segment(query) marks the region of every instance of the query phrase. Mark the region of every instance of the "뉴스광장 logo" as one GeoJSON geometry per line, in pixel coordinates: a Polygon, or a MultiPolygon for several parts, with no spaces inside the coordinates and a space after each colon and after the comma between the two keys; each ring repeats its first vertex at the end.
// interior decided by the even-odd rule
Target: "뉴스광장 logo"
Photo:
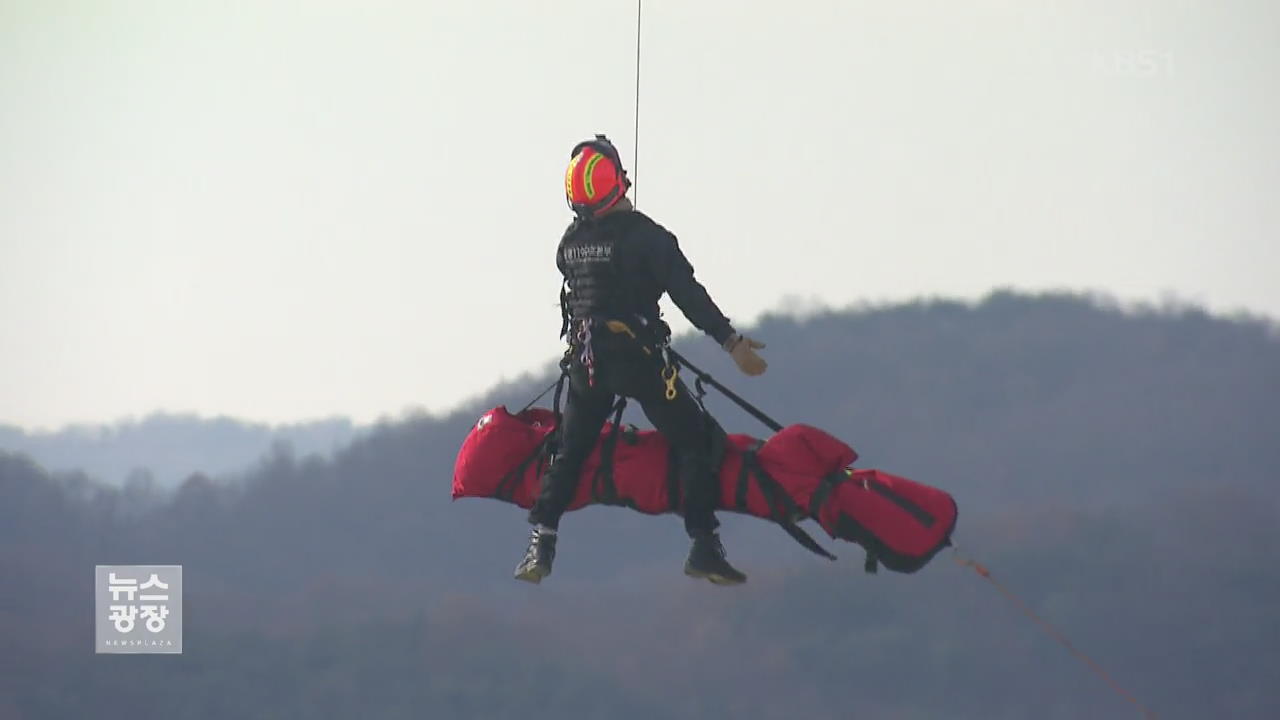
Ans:
{"type": "Polygon", "coordinates": [[[97,565],[95,569],[95,653],[149,653],[182,654],[182,567],[178,565],[97,565]]]}

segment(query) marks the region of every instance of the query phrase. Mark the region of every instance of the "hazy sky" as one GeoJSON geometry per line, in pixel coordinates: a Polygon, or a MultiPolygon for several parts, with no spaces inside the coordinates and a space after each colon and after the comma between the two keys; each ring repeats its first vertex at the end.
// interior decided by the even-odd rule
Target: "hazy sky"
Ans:
{"type": "MultiPolygon", "coordinates": [[[[570,146],[595,131],[609,132],[629,161],[633,152],[635,2],[321,2],[101,2],[0,0],[0,421],[34,428],[138,416],[160,409],[278,422],[341,414],[364,422],[419,406],[438,411],[555,358],[560,351],[554,247],[567,221],[561,179],[570,146]]],[[[835,305],[935,295],[974,298],[997,286],[1092,290],[1156,302],[1167,291],[1225,312],[1242,308],[1280,318],[1280,6],[1264,0],[772,2],[649,0],[645,4],[638,205],[676,233],[713,297],[740,326],[798,299],[835,305]]]]}

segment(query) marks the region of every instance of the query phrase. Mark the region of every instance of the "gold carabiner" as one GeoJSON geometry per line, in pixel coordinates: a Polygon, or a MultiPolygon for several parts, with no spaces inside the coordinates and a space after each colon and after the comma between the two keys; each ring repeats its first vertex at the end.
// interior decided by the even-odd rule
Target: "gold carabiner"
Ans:
{"type": "Polygon", "coordinates": [[[621,321],[615,320],[607,320],[606,325],[614,334],[624,333],[631,337],[632,340],[638,340],[637,336],[627,324],[621,321]]]}
{"type": "Polygon", "coordinates": [[[677,396],[676,383],[678,375],[678,369],[673,365],[667,365],[662,370],[661,375],[666,384],[666,391],[665,396],[668,401],[674,400],[677,396]]]}

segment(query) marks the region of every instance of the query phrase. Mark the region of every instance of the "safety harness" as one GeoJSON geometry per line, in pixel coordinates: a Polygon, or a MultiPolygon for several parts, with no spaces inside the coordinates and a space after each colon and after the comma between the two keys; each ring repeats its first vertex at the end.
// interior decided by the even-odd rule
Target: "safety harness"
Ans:
{"type": "MultiPolygon", "coordinates": [[[[676,399],[680,364],[695,373],[694,396],[711,439],[711,468],[720,467],[727,447],[727,434],[706,408],[704,382],[719,390],[776,432],[782,429],[781,425],[694,366],[670,347],[670,333],[664,322],[653,323],[642,317],[636,317],[647,339],[642,340],[631,326],[621,320],[601,318],[570,318],[563,303],[564,319],[562,335],[574,330],[570,345],[560,363],[561,373],[557,381],[527,405],[527,410],[554,387],[553,411],[558,431],[549,434],[533,454],[506,476],[499,485],[499,494],[509,500],[519,479],[533,462],[538,462],[539,477],[554,463],[557,450],[556,437],[562,421],[560,402],[564,386],[569,377],[569,366],[574,358],[588,369],[589,378],[594,379],[594,358],[591,327],[601,325],[616,334],[625,334],[637,343],[646,356],[658,352],[663,358],[661,376],[665,384],[665,398],[669,401],[676,399]]],[[[751,482],[756,485],[770,507],[770,519],[781,527],[791,538],[811,552],[831,560],[837,559],[796,523],[808,516],[816,517],[816,509],[801,509],[759,462],[757,453],[763,442],[758,442],[745,452],[736,488],[735,510],[747,513],[747,496],[751,482]]],[[[591,480],[592,499],[597,503],[638,509],[634,501],[618,492],[614,477],[614,459],[619,440],[635,443],[635,427],[621,424],[628,399],[623,395],[614,403],[611,429],[601,446],[601,462],[591,480]]],[[[682,510],[683,491],[678,474],[678,455],[675,448],[670,448],[667,466],[667,491],[671,511],[678,513],[682,510]]],[[[874,561],[868,560],[868,571],[874,572],[874,561]]]]}

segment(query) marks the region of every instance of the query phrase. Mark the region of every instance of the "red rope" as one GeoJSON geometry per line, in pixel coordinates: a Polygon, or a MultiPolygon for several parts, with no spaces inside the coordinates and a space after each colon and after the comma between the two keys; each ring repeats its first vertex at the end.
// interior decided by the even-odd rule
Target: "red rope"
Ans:
{"type": "Polygon", "coordinates": [[[1060,631],[1046,620],[1033,611],[1031,607],[994,578],[986,567],[972,560],[963,558],[957,550],[953,556],[956,562],[963,567],[972,568],[976,573],[989,582],[1002,594],[1025,614],[1042,627],[1046,633],[1084,663],[1099,676],[1118,694],[1134,705],[1144,715],[1149,718],[1157,717],[1154,712],[1145,706],[1133,695],[1116,682],[1098,663],[1081,651],[1060,631]]]}

